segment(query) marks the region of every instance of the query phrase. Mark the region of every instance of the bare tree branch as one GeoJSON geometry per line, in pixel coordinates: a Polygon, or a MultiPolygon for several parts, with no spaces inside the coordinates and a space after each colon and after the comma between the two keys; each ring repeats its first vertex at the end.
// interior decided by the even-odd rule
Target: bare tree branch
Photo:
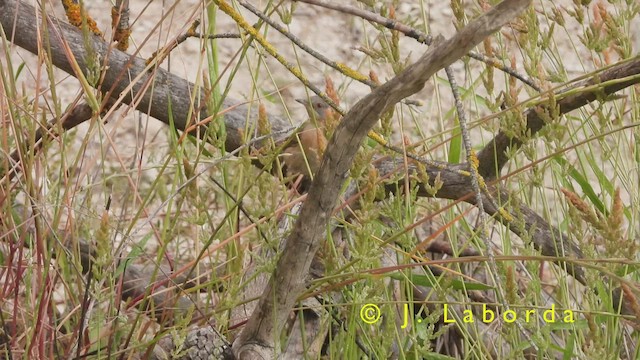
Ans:
{"type": "MultiPolygon", "coordinates": [[[[551,95],[561,99],[557,100],[558,115],[560,116],[570,112],[598,99],[603,99],[620,90],[640,82],[640,77],[634,75],[640,74],[640,55],[635,58],[621,64],[612,67],[562,92],[551,95]],[[585,90],[562,98],[563,93],[574,89],[585,88],[585,90]],[[608,85],[600,86],[596,85],[611,81],[608,85]],[[612,81],[612,80],[624,79],[621,81],[612,81]]],[[[510,158],[507,152],[508,147],[512,151],[519,148],[523,143],[521,139],[511,137],[504,132],[500,133],[478,153],[479,165],[479,172],[485,179],[490,180],[499,177],[501,170],[510,158]]],[[[532,137],[547,124],[540,114],[550,113],[549,109],[545,104],[528,110],[523,114],[527,121],[526,128],[532,137]]]]}
{"type": "MultiPolygon", "coordinates": [[[[582,252],[578,246],[558,229],[551,225],[527,206],[519,202],[505,190],[489,183],[488,194],[482,194],[483,205],[486,213],[492,216],[509,228],[512,232],[524,239],[528,239],[544,256],[563,257],[577,259],[583,258],[582,252]],[[489,195],[498,202],[497,204],[489,198],[489,195]],[[503,208],[496,208],[496,205],[503,208]]],[[[454,169],[437,169],[427,168],[426,172],[432,182],[431,184],[419,184],[419,196],[429,196],[426,185],[434,187],[433,179],[438,178],[444,185],[438,191],[436,196],[443,199],[460,200],[475,205],[477,200],[471,189],[471,178],[454,169]]],[[[397,172],[397,168],[404,168],[403,160],[399,159],[379,162],[376,167],[383,178],[387,174],[397,172]]],[[[569,273],[582,283],[586,285],[583,269],[577,266],[569,265],[564,265],[569,273]]],[[[409,164],[408,174],[417,173],[416,165],[409,164]]],[[[388,192],[395,191],[396,184],[390,184],[386,185],[388,192]]],[[[464,169],[465,165],[458,165],[460,169],[464,169]]]]}
{"type": "MultiPolygon", "coordinates": [[[[91,67],[91,58],[93,53],[101,63],[104,76],[97,89],[106,94],[105,98],[111,97],[116,98],[121,102],[128,104],[168,125],[172,121],[176,129],[183,131],[209,115],[201,111],[207,102],[207,94],[190,82],[165,70],[147,65],[144,59],[125,53],[114,48],[97,36],[93,36],[86,41],[81,32],[72,26],[50,18],[42,19],[42,12],[25,2],[12,0],[0,0],[0,23],[7,38],[13,43],[35,54],[40,51],[38,39],[48,39],[50,43],[43,46],[49,50],[53,65],[78,78],[72,63],[76,62],[85,76],[89,75],[91,67]],[[197,91],[195,106],[191,106],[190,95],[197,91]],[[46,20],[46,27],[37,26],[46,20]],[[40,33],[44,28],[47,33],[45,37],[40,33]],[[66,55],[71,54],[73,59],[66,55]]],[[[219,119],[227,124],[226,148],[230,151],[244,144],[243,133],[240,129],[244,129],[247,121],[257,123],[257,110],[235,101],[225,99],[220,109],[232,109],[219,119]]],[[[276,131],[290,127],[282,118],[270,118],[272,130],[276,131]]],[[[203,128],[198,134],[205,134],[203,128]]]]}

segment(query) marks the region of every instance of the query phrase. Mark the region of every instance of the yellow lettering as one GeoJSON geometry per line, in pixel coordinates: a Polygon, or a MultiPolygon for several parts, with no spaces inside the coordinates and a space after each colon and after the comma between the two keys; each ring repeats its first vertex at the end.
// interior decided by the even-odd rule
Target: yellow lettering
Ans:
{"type": "Polygon", "coordinates": [[[526,311],[526,316],[525,321],[528,323],[530,320],[530,316],[531,314],[535,314],[535,310],[531,309],[526,311]]]}
{"type": "Polygon", "coordinates": [[[555,322],[555,304],[552,304],[551,307],[552,308],[545,311],[544,310],[543,317],[544,321],[548,323],[551,322],[555,322]],[[548,315],[550,315],[551,319],[548,319],[548,315]]]}
{"type": "Polygon", "coordinates": [[[488,323],[493,322],[495,315],[493,311],[489,309],[489,310],[487,309],[486,304],[483,304],[483,321],[484,323],[488,323]],[[490,314],[490,318],[488,320],[487,316],[487,312],[488,313],[490,314]]]}
{"type": "Polygon", "coordinates": [[[566,323],[571,323],[575,322],[574,314],[572,310],[565,310],[564,312],[565,316],[563,320],[566,323]]]}
{"type": "Polygon", "coordinates": [[[514,322],[516,320],[517,316],[514,310],[508,310],[503,313],[503,318],[505,322],[510,323],[514,322]],[[507,316],[508,314],[510,315],[510,319],[509,320],[507,316]]]}
{"type": "Polygon", "coordinates": [[[403,309],[403,320],[404,318],[403,324],[401,327],[401,329],[405,329],[408,325],[408,303],[405,303],[403,309]]]}
{"type": "Polygon", "coordinates": [[[468,323],[472,323],[474,322],[473,318],[473,314],[471,310],[466,310],[462,313],[465,315],[463,319],[463,322],[468,323]]]}
{"type": "Polygon", "coordinates": [[[444,323],[454,323],[455,321],[455,319],[449,319],[448,316],[448,305],[446,302],[444,305],[444,323]]]}

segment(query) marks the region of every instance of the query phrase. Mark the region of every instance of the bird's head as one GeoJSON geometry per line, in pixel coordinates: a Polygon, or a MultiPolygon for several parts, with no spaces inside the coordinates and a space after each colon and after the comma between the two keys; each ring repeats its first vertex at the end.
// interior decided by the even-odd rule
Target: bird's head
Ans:
{"type": "Polygon", "coordinates": [[[318,121],[324,122],[330,117],[333,111],[330,105],[326,102],[319,96],[313,96],[309,98],[300,99],[296,99],[296,101],[304,105],[310,118],[314,118],[318,121]]]}

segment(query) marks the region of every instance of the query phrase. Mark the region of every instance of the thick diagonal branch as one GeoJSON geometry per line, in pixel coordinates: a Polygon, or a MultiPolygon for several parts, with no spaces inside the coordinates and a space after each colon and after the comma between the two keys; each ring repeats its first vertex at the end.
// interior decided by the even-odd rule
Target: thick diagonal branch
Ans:
{"type": "Polygon", "coordinates": [[[416,62],[396,77],[373,91],[355,105],[343,119],[330,141],[321,166],[282,254],[267,288],[263,294],[253,315],[234,344],[234,352],[238,358],[270,358],[283,325],[302,290],[312,260],[324,237],[327,224],[347,174],[362,140],[383,113],[402,99],[419,91],[433,74],[463,56],[472,48],[501,27],[529,5],[529,0],[506,0],[472,22],[449,40],[439,42],[433,46],[416,62]]]}

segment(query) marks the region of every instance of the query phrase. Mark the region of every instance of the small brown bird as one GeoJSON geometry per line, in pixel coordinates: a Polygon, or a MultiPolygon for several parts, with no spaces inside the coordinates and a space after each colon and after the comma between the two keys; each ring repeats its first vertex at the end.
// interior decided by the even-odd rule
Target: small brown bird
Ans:
{"type": "Polygon", "coordinates": [[[308,191],[314,175],[320,166],[323,154],[327,145],[327,140],[324,133],[325,122],[331,113],[331,108],[321,97],[315,96],[308,99],[298,99],[296,100],[304,105],[310,118],[298,128],[295,138],[284,151],[284,162],[288,176],[294,175],[297,179],[301,174],[303,177],[298,187],[299,192],[304,192],[308,191]]]}

